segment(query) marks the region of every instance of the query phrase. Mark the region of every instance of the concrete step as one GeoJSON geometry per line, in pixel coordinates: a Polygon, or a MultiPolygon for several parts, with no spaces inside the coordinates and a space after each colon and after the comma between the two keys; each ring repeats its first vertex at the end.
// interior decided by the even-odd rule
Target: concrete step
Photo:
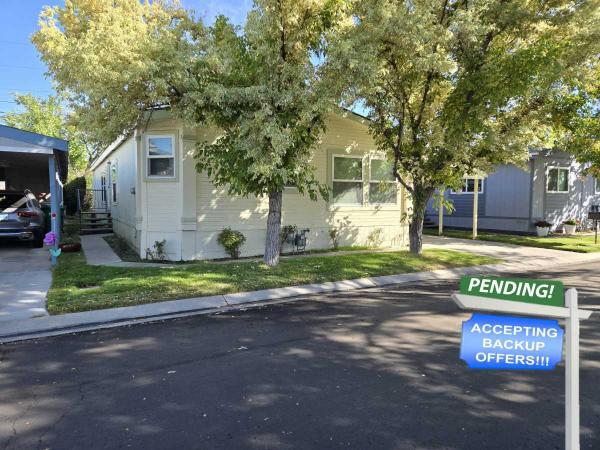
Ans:
{"type": "Polygon", "coordinates": [[[100,228],[81,228],[80,230],[80,234],[82,235],[99,234],[103,234],[112,233],[113,231],[112,227],[104,227],[100,228]]]}
{"type": "Polygon", "coordinates": [[[91,224],[108,223],[112,223],[112,218],[108,217],[109,218],[82,218],[80,221],[81,224],[91,224]]]}
{"type": "Polygon", "coordinates": [[[111,213],[110,212],[100,211],[91,212],[93,211],[84,211],[86,212],[81,212],[79,213],[81,217],[110,217],[111,213]]]}

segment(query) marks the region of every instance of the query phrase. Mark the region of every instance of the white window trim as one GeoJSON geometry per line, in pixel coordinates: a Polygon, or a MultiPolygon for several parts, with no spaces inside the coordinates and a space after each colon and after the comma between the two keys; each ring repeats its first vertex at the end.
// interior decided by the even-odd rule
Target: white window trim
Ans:
{"type": "Polygon", "coordinates": [[[118,190],[118,160],[114,160],[109,163],[110,164],[109,168],[110,172],[110,202],[114,205],[118,205],[119,201],[118,190]],[[113,179],[113,173],[116,173],[116,180],[113,179]]]}
{"type": "Polygon", "coordinates": [[[345,182],[362,183],[362,203],[347,203],[335,202],[332,197],[331,204],[337,206],[364,206],[365,202],[364,188],[365,186],[364,155],[340,154],[331,154],[331,178],[332,188],[334,182],[345,182]],[[335,171],[335,157],[346,158],[352,158],[361,160],[361,180],[349,179],[336,179],[334,175],[335,171]]]}
{"type": "Polygon", "coordinates": [[[369,159],[368,176],[368,205],[397,205],[399,197],[398,194],[398,182],[395,180],[372,180],[372,166],[371,162],[374,160],[380,160],[384,161],[388,160],[384,157],[376,155],[371,155],[369,159]],[[396,189],[396,202],[371,202],[371,183],[384,183],[393,184],[396,189]]]}
{"type": "Polygon", "coordinates": [[[150,179],[165,180],[172,180],[176,179],[177,175],[176,152],[176,136],[173,134],[147,134],[145,137],[145,168],[146,178],[150,179]],[[173,158],[173,176],[164,176],[154,175],[150,174],[150,168],[149,159],[165,159],[168,158],[173,158]],[[172,142],[172,156],[158,155],[150,155],[149,150],[149,140],[155,138],[170,138],[172,142]]]}
{"type": "MultiPolygon", "coordinates": [[[[466,191],[465,192],[461,191],[455,191],[452,188],[449,192],[453,195],[469,195],[473,196],[474,192],[470,192],[466,191]]],[[[478,195],[484,194],[485,190],[485,185],[484,181],[486,181],[482,178],[478,178],[479,184],[481,186],[481,190],[482,191],[478,192],[478,195]]],[[[470,179],[475,179],[473,178],[464,178],[464,183],[465,187],[467,186],[467,181],[470,179]]]]}
{"type": "MultiPolygon", "coordinates": [[[[563,166],[548,166],[546,170],[545,188],[545,192],[555,194],[568,194],[570,191],[570,168],[563,166]],[[553,191],[548,189],[549,173],[551,169],[566,170],[567,172],[567,191],[553,191]]],[[[557,175],[557,188],[558,186],[558,173],[557,175]]]]}

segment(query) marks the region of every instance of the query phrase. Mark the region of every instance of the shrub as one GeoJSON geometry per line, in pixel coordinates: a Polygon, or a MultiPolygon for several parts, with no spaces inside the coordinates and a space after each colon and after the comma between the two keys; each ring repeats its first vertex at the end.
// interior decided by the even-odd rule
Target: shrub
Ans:
{"type": "Polygon", "coordinates": [[[577,225],[577,221],[576,220],[571,218],[564,221],[563,222],[564,225],[577,225]]]}
{"type": "Polygon", "coordinates": [[[537,227],[545,228],[549,228],[553,225],[552,224],[544,220],[541,220],[536,222],[533,224],[537,227]]]}
{"type": "Polygon", "coordinates": [[[162,262],[168,261],[166,250],[166,240],[164,239],[160,241],[155,241],[153,245],[153,249],[147,248],[146,251],[147,259],[162,262]]]}
{"type": "MultiPolygon", "coordinates": [[[[295,225],[286,225],[281,228],[280,232],[280,236],[281,244],[285,243],[288,239],[289,235],[293,234],[295,235],[297,231],[297,226],[295,225]]],[[[293,241],[293,236],[292,238],[292,243],[293,241]]]]}
{"type": "Polygon", "coordinates": [[[229,227],[222,230],[219,234],[217,240],[218,242],[225,250],[231,257],[237,259],[240,255],[240,247],[246,242],[246,237],[239,231],[233,230],[229,227]]]}
{"type": "MultiPolygon", "coordinates": [[[[85,192],[87,187],[86,178],[82,176],[73,179],[64,185],[63,195],[64,201],[65,210],[67,215],[73,215],[77,213],[77,191],[78,189],[83,192],[85,192]]],[[[84,198],[82,199],[85,203],[87,196],[83,196],[84,198]]],[[[87,209],[84,207],[87,205],[82,205],[83,209],[87,209]]]]}

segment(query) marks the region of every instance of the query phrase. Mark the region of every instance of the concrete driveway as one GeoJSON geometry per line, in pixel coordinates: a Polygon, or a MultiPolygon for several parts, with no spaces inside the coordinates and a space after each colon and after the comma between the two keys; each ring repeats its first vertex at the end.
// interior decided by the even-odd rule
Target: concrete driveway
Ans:
{"type": "Polygon", "coordinates": [[[10,242],[0,242],[0,321],[24,319],[48,314],[46,310],[46,295],[51,283],[50,264],[48,250],[44,248],[31,248],[28,243],[10,242]]]}

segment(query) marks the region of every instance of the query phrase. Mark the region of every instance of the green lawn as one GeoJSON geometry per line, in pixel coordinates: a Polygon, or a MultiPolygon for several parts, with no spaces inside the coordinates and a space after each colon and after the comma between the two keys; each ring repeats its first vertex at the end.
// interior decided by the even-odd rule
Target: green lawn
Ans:
{"type": "Polygon", "coordinates": [[[48,311],[53,314],[126,306],[179,298],[186,298],[305,284],[455,267],[494,263],[500,260],[483,256],[447,250],[425,250],[421,258],[404,251],[380,253],[362,253],[282,259],[278,267],[270,268],[262,263],[251,261],[222,264],[204,262],[182,265],[175,268],[120,268],[101,266],[88,266],[82,253],[64,254],[60,257],[58,266],[53,270],[53,283],[48,295],[48,311]]]}
{"type": "MultiPolygon", "coordinates": [[[[598,245],[594,244],[594,236],[586,235],[587,236],[577,235],[573,236],[557,235],[545,237],[516,235],[500,233],[486,232],[478,232],[478,239],[484,241],[490,241],[506,243],[524,246],[538,247],[559,250],[583,253],[600,252],[600,242],[598,245]]],[[[460,238],[471,239],[472,233],[470,230],[454,230],[444,229],[444,236],[460,238]]],[[[434,235],[438,236],[437,229],[424,229],[424,234],[434,235]]]]}

